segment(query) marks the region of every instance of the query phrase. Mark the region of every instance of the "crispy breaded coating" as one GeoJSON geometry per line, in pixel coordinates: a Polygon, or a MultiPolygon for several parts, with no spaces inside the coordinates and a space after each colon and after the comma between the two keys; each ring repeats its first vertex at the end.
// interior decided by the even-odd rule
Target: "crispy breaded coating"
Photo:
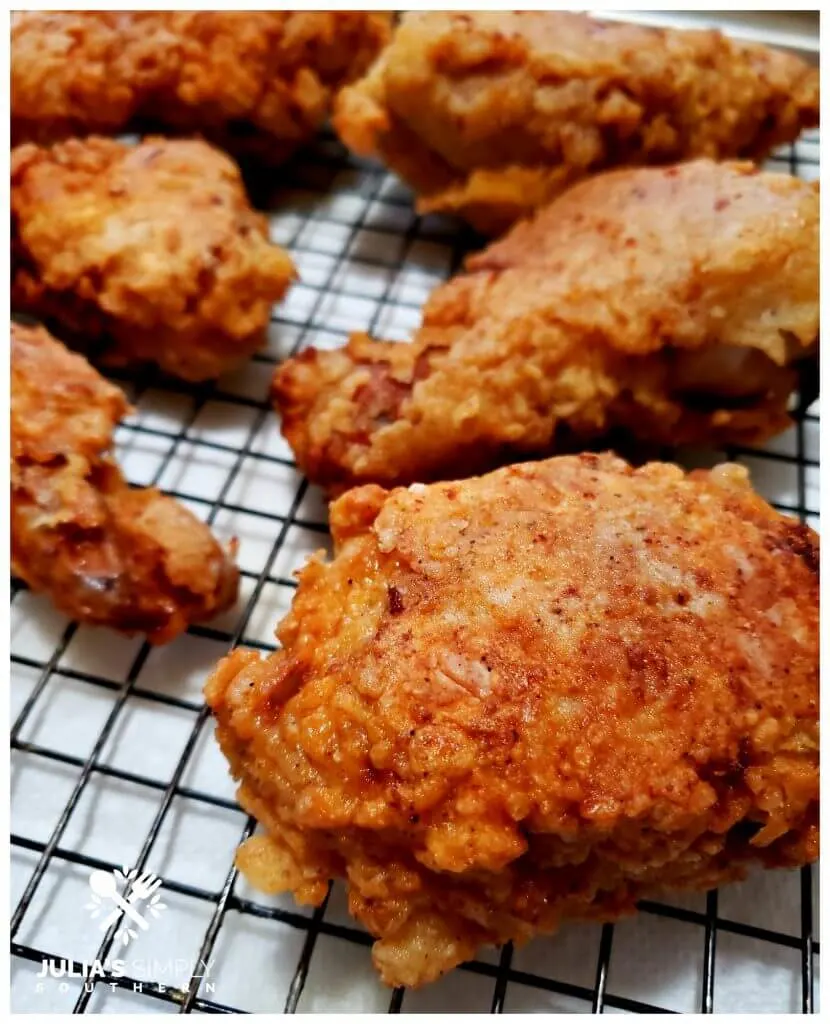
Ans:
{"type": "Polygon", "coordinates": [[[166,643],[191,624],[208,618],[230,606],[236,600],[238,576],[230,551],[225,553],[208,528],[178,502],[152,488],[130,489],[110,453],[116,422],[130,410],[123,393],[100,376],[82,357],[70,352],[43,329],[11,324],[11,569],[35,591],[46,592],[60,610],[78,621],[146,634],[151,643],[166,643]]]}
{"type": "Polygon", "coordinates": [[[200,133],[230,151],[274,163],[283,160],[317,131],[328,115],[335,90],[363,73],[390,36],[390,14],[381,12],[315,11],[97,11],[37,12],[14,13],[11,31],[11,129],[13,142],[47,142],[73,135],[118,133],[138,122],[149,122],[180,131],[200,133]]]}
{"type": "Polygon", "coordinates": [[[245,361],[263,344],[273,302],[282,298],[296,273],[288,254],[269,241],[266,218],[250,207],[237,166],[225,155],[203,142],[148,138],[136,146],[98,137],[69,141],[44,149],[28,143],[11,151],[12,307],[59,326],[65,333],[104,344],[101,359],[112,365],[154,363],[170,374],[193,382],[216,377],[245,361]]]}
{"type": "Polygon", "coordinates": [[[618,166],[669,163],[692,158],[764,157],[777,145],[794,140],[804,128],[819,125],[819,73],[793,55],[728,39],[715,31],[679,31],[597,21],[584,15],[557,11],[428,12],[408,13],[366,77],[343,91],[336,102],[334,124],[343,141],[359,154],[379,156],[417,191],[420,211],[460,214],[484,234],[498,234],[587,174],[618,166]]]}
{"type": "Polygon", "coordinates": [[[774,511],[750,487],[745,469],[731,464],[685,476],[678,467],[657,462],[636,470],[609,454],[573,456],[508,468],[468,481],[385,491],[375,485],[351,490],[330,508],[336,555],[329,564],[318,554],[304,567],[291,611],[276,630],[283,649],[269,656],[238,649],[220,663],[205,688],[220,743],[240,784],[239,801],[268,831],[242,845],[237,863],[253,884],[269,891],[292,890],[299,902],[319,904],[331,878],[346,878],[351,912],[375,935],[374,962],[388,985],[420,985],[474,955],[482,943],[522,942],[571,918],[614,919],[665,888],[706,889],[743,876],[748,865],[793,866],[813,861],[818,851],[818,537],[807,527],[774,511]]]}
{"type": "Polygon", "coordinates": [[[433,291],[411,344],[388,343],[357,335],[340,351],[306,351],[277,369],[272,387],[285,434],[307,476],[334,492],[361,482],[392,484],[455,478],[521,458],[584,446],[617,430],[654,444],[756,442],[788,426],[786,407],[796,376],[791,364],[815,347],[819,324],[819,200],[817,187],[788,176],[757,172],[751,165],[695,161],[674,168],[613,171],[581,183],[466,263],[466,271],[433,291]]]}

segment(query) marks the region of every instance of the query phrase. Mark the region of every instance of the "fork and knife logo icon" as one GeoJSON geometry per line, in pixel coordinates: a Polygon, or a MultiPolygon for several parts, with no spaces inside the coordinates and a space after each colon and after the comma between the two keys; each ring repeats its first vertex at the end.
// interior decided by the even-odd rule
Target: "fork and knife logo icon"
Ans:
{"type": "Polygon", "coordinates": [[[99,925],[100,931],[105,931],[121,919],[122,923],[115,935],[126,946],[132,938],[137,938],[138,934],[132,925],[146,932],[149,927],[148,916],[157,917],[167,906],[160,901],[159,891],[163,881],[151,871],[139,872],[135,869],[125,867],[109,871],[95,869],[89,875],[89,885],[92,892],[91,902],[85,907],[92,912],[93,919],[104,913],[108,905],[112,905],[110,912],[104,916],[99,925]]]}

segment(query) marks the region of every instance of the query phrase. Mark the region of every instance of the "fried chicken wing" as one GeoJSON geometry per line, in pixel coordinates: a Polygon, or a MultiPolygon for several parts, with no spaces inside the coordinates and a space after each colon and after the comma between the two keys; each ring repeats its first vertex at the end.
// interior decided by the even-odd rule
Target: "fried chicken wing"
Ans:
{"type": "Polygon", "coordinates": [[[389,37],[390,15],[382,12],[314,11],[99,11],[37,12],[14,13],[11,32],[11,128],[13,141],[47,142],[73,135],[119,132],[140,120],[206,136],[229,151],[274,163],[283,160],[312,136],[324,122],[337,89],[364,72],[389,37]]]}
{"type": "Polygon", "coordinates": [[[83,357],[72,353],[42,329],[11,324],[11,567],[33,590],[46,592],[60,610],[78,621],[146,634],[152,643],[166,643],[193,622],[204,620],[230,606],[236,598],[238,575],[231,553],[223,550],[203,523],[177,502],[153,489],[130,489],[110,454],[114,426],[129,409],[123,393],[98,375],[83,357]]]}
{"type": "Polygon", "coordinates": [[[360,482],[396,484],[462,476],[531,455],[574,449],[619,431],[656,444],[756,442],[788,426],[786,407],[796,376],[791,364],[814,349],[819,329],[818,187],[787,176],[761,173],[749,164],[719,164],[703,160],[668,168],[612,171],[583,182],[467,262],[466,271],[438,288],[425,306],[422,326],[408,345],[354,337],[341,351],[306,351],[277,369],[272,389],[284,432],[307,476],[335,492],[360,482]]]}
{"type": "Polygon", "coordinates": [[[745,469],[731,464],[686,476],[675,466],[656,462],[637,470],[608,454],[565,457],[508,468],[462,482],[385,491],[374,484],[354,489],[333,504],[330,517],[337,553],[330,564],[315,555],[302,571],[292,609],[276,631],[283,648],[268,657],[238,649],[220,663],[205,688],[220,743],[240,784],[239,801],[267,830],[241,847],[237,863],[253,884],[269,891],[291,890],[300,902],[320,904],[330,878],[346,878],[351,912],[377,937],[373,957],[385,983],[415,986],[434,979],[487,943],[522,942],[571,918],[614,919],[665,888],[705,889],[743,876],[748,865],[796,866],[816,859],[818,842],[818,539],[809,528],[775,512],[751,490],[745,469]]]}
{"type": "Polygon", "coordinates": [[[28,143],[13,150],[11,177],[12,241],[12,305],[73,335],[103,344],[102,360],[113,365],[153,362],[169,374],[193,381],[216,377],[247,359],[264,341],[272,304],[283,296],[296,273],[288,254],[269,242],[266,219],[250,207],[237,166],[222,153],[203,142],[148,138],[136,147],[105,138],[67,141],[46,149],[28,143]]]}
{"type": "Polygon", "coordinates": [[[819,124],[819,72],[793,55],[727,39],[715,31],[676,31],[597,21],[583,15],[563,12],[409,12],[365,77],[339,94],[333,122],[343,141],[359,154],[379,156],[419,193],[418,211],[460,214],[484,234],[498,234],[587,174],[621,165],[664,164],[691,158],[763,157],[778,145],[795,139],[804,128],[819,124]]]}

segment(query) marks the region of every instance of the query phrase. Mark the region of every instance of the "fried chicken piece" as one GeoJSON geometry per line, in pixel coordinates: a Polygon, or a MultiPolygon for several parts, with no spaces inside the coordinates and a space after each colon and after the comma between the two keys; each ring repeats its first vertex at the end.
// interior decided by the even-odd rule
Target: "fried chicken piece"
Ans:
{"type": "Polygon", "coordinates": [[[168,373],[193,382],[216,377],[242,363],[263,344],[273,302],[283,297],[296,273],[288,255],[269,241],[266,218],[250,207],[237,166],[225,155],[203,142],[148,138],[136,147],[104,138],[68,141],[47,149],[28,144],[12,150],[11,191],[12,229],[12,306],[86,340],[97,340],[105,345],[101,358],[112,366],[152,362],[168,373]]]}
{"type": "Polygon", "coordinates": [[[468,481],[385,491],[376,485],[351,490],[330,509],[336,554],[330,564],[317,555],[302,569],[292,609],[276,631],[283,648],[267,658],[239,648],[221,662],[205,687],[221,746],[240,785],[238,800],[268,831],[243,845],[236,861],[252,883],[268,891],[291,890],[300,902],[320,904],[330,878],[346,878],[351,912],[377,937],[373,957],[385,983],[415,986],[434,979],[488,943],[522,942],[571,918],[614,919],[665,888],[705,889],[743,876],[748,865],[795,866],[815,860],[818,846],[818,538],[808,527],[777,513],[752,491],[744,468],[730,464],[685,476],[678,467],[656,462],[637,470],[609,454],[566,457],[508,468],[468,481]]]}
{"type": "Polygon", "coordinates": [[[152,643],[168,642],[193,622],[203,621],[230,606],[237,597],[238,574],[230,552],[223,551],[206,526],[179,503],[152,488],[130,489],[109,453],[115,424],[130,409],[123,393],[100,376],[82,357],[70,352],[43,329],[11,324],[11,567],[33,590],[46,592],[62,612],[79,621],[147,635],[152,643]]]}
{"type": "Polygon", "coordinates": [[[819,328],[819,203],[817,187],[788,176],[760,173],[750,164],[718,164],[703,160],[669,168],[614,171],[583,182],[467,262],[467,271],[436,289],[424,308],[423,325],[408,345],[355,337],[337,352],[309,350],[277,368],[272,393],[283,418],[282,429],[308,477],[335,492],[360,482],[394,484],[460,477],[525,457],[582,447],[617,430],[656,444],[756,442],[790,425],[786,407],[796,376],[790,364],[814,348],[819,328]]]}
{"type": "Polygon", "coordinates": [[[333,123],[344,142],[359,154],[379,156],[418,192],[418,211],[460,214],[484,234],[498,234],[587,174],[616,166],[670,163],[691,158],[764,157],[777,145],[794,140],[803,129],[819,125],[819,72],[793,55],[727,39],[716,31],[676,31],[597,21],[583,15],[563,12],[432,12],[409,13],[365,77],[339,94],[333,123]]]}
{"type": "Polygon", "coordinates": [[[381,12],[285,11],[236,12],[228,11],[95,11],[49,12],[14,13],[11,31],[11,130],[13,142],[47,142],[73,135],[118,133],[138,122],[150,122],[178,130],[199,132],[230,151],[276,164],[313,136],[328,115],[335,90],[363,73],[390,36],[390,14],[381,12]]]}

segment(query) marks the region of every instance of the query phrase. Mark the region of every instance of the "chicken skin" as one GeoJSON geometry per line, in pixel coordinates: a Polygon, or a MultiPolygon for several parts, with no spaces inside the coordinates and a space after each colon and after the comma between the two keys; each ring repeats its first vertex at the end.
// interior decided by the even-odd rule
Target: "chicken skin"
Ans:
{"type": "Polygon", "coordinates": [[[267,830],[243,844],[236,861],[251,883],[267,891],[292,891],[301,903],[320,904],[330,878],[345,878],[351,912],[377,939],[373,959],[386,984],[418,986],[472,956],[482,944],[525,941],[573,918],[611,920],[634,910],[636,900],[673,888],[706,889],[743,876],[749,865],[794,866],[814,861],[818,847],[818,538],[809,528],[776,512],[752,491],[744,468],[729,464],[685,476],[678,467],[656,462],[636,470],[609,454],[570,456],[498,470],[479,479],[386,491],[374,484],[352,490],[332,505],[333,562],[314,555],[302,571],[292,609],[276,631],[283,648],[268,657],[238,649],[220,663],[205,687],[222,748],[240,785],[239,801],[267,830]]]}
{"type": "Polygon", "coordinates": [[[239,576],[230,552],[225,552],[204,524],[177,502],[153,489],[130,489],[110,454],[114,426],[130,408],[122,392],[102,378],[81,356],[72,353],[42,329],[11,324],[11,558],[13,571],[35,591],[45,592],[62,612],[81,622],[107,626],[129,633],[145,633],[152,643],[166,643],[192,623],[204,620],[232,605],[236,597],[239,576]]]}
{"type": "Polygon", "coordinates": [[[392,40],[363,79],[343,91],[336,102],[334,124],[344,142],[359,154],[379,156],[417,191],[419,211],[460,214],[482,233],[497,235],[587,174],[619,166],[665,164],[692,158],[763,158],[777,145],[794,140],[803,129],[819,125],[819,72],[793,55],[730,40],[715,31],[678,31],[596,21],[584,15],[564,12],[432,12],[407,13],[392,40]]]}
{"type": "Polygon", "coordinates": [[[817,186],[783,175],[758,172],[752,165],[701,160],[673,167],[612,171],[581,183],[467,262],[466,271],[436,289],[425,306],[422,325],[408,345],[356,336],[340,351],[307,350],[277,369],[272,388],[285,435],[308,477],[334,493],[365,481],[389,485],[462,477],[522,458],[583,448],[619,432],[654,444],[757,442],[789,426],[787,403],[797,376],[792,364],[815,349],[819,325],[819,200],[817,186]]]}
{"type": "Polygon", "coordinates": [[[89,11],[55,12],[38,11],[13,14],[11,33],[11,129],[13,142],[48,142],[74,135],[116,133],[143,122],[205,136],[231,152],[271,163],[280,162],[315,134],[328,115],[335,90],[363,73],[390,36],[390,14],[381,12],[285,11],[89,11]]]}
{"type": "Polygon", "coordinates": [[[273,302],[282,298],[296,273],[287,253],[269,242],[266,219],[250,207],[237,166],[225,155],[203,142],[148,138],[135,147],[105,138],[67,141],[45,149],[29,143],[12,150],[11,189],[12,233],[12,307],[59,327],[64,334],[101,344],[100,359],[110,365],[156,364],[167,373],[193,382],[216,377],[247,360],[263,344],[273,302]]]}

